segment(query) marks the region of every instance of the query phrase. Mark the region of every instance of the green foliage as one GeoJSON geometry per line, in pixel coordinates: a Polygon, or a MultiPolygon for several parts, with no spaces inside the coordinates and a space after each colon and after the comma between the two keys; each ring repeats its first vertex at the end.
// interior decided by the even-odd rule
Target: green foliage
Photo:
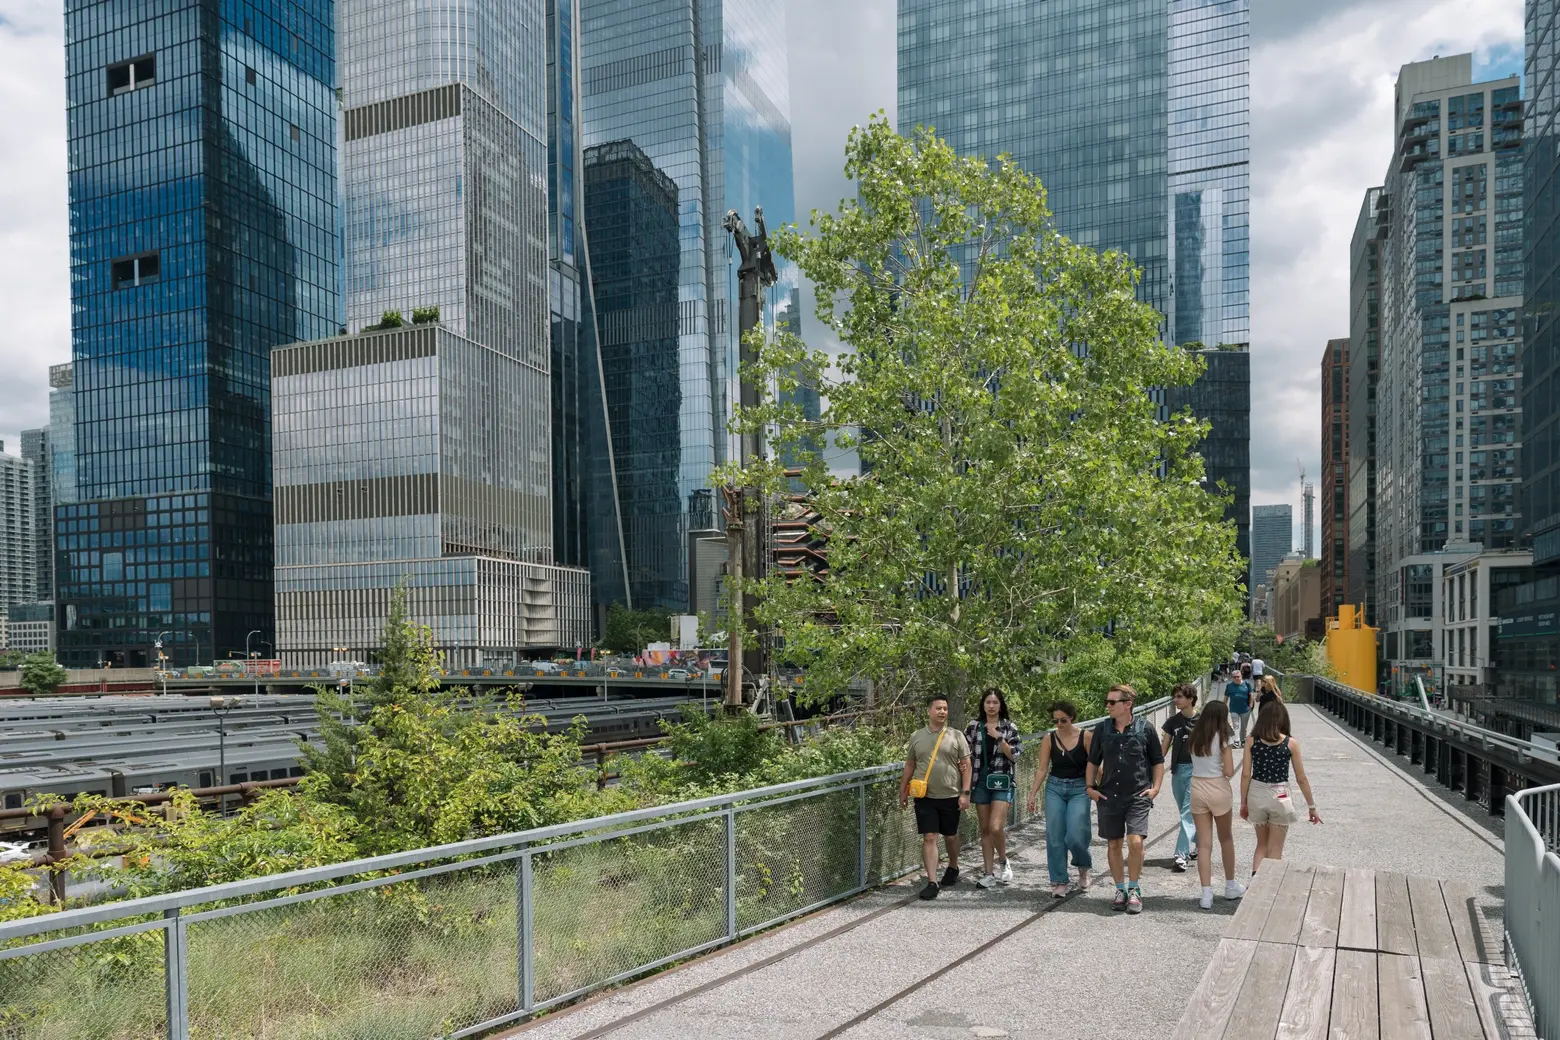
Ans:
{"type": "Polygon", "coordinates": [[[23,688],[36,695],[46,695],[54,693],[68,678],[67,670],[58,664],[52,652],[46,651],[40,651],[27,655],[21,660],[19,681],[23,688]]]}
{"type": "Polygon", "coordinates": [[[0,922],[30,917],[50,912],[55,908],[39,901],[35,896],[38,879],[26,870],[31,864],[13,862],[0,864],[0,922]]]}
{"type": "Polygon", "coordinates": [[[440,318],[440,310],[438,305],[414,308],[412,312],[412,321],[414,325],[418,325],[438,322],[440,318]]]}
{"type": "Polygon", "coordinates": [[[1307,674],[1328,677],[1336,674],[1325,654],[1325,641],[1310,641],[1302,639],[1279,641],[1276,632],[1269,626],[1246,626],[1237,642],[1237,649],[1262,659],[1266,665],[1285,674],[1307,674]]]}
{"type": "Polygon", "coordinates": [[[1160,316],[1133,296],[1139,272],[1123,253],[1092,251],[1057,234],[1040,184],[1010,161],[960,157],[928,130],[906,140],[877,117],[850,137],[845,171],[860,187],[838,216],[814,213],[810,236],[788,227],[772,235],[777,252],[792,259],[816,287],[817,316],[849,350],[834,361],[787,333],[754,336],[749,378],[759,387],[777,387],[733,422],[741,431],[773,430],[773,458],[716,477],[779,494],[791,489],[779,458],[803,470],[798,480],[829,541],[829,570],[822,579],[788,584],[782,575],[748,583],[761,599],[759,619],[784,634],[783,656],[807,667],[809,696],[832,697],[858,676],[873,679],[883,701],[1001,685],[1022,707],[1033,693],[1069,681],[1046,679],[1054,669],[1097,670],[1101,650],[1088,634],[1110,632],[1112,661],[1141,663],[1152,691],[1206,668],[1217,627],[1238,617],[1241,564],[1220,498],[1204,490],[1202,461],[1195,451],[1208,426],[1185,414],[1158,423],[1149,389],[1190,383],[1202,369],[1202,358],[1159,341],[1160,316]],[[840,373],[824,390],[828,410],[820,423],[807,421],[794,401],[798,371],[840,373]],[[861,453],[865,477],[836,480],[815,444],[824,432],[861,453]],[[1196,667],[1166,678],[1188,658],[1196,667]]]}
{"type": "Polygon", "coordinates": [[[681,706],[682,720],[676,723],[662,723],[673,757],[687,766],[686,776],[694,784],[708,784],[718,779],[742,776],[785,752],[785,744],[776,730],[760,730],[760,720],[747,711],[731,716],[709,716],[696,704],[689,703],[681,706]]]}
{"type": "Polygon", "coordinates": [[[402,315],[399,310],[388,310],[383,312],[380,322],[372,328],[384,330],[403,327],[404,323],[402,315]]]}
{"type": "Polygon", "coordinates": [[[0,651],[0,670],[15,669],[19,667],[24,657],[20,651],[14,650],[0,651]]]}
{"type": "Polygon", "coordinates": [[[631,654],[640,652],[653,642],[667,642],[670,635],[670,613],[653,609],[633,610],[621,604],[611,604],[608,608],[600,640],[601,648],[612,652],[631,654]]]}

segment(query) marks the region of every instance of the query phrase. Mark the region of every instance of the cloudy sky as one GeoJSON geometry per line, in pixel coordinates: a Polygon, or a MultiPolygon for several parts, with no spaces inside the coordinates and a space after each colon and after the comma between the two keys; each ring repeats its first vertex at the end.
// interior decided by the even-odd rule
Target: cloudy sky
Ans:
{"type": "MultiPolygon", "coordinates": [[[[1252,198],[1253,503],[1292,502],[1300,512],[1296,459],[1314,476],[1319,468],[1319,363],[1327,339],[1347,334],[1347,248],[1364,189],[1379,182],[1389,157],[1392,82],[1401,63],[1470,50],[1480,79],[1520,71],[1523,0],[1252,0],[1252,198]]],[[[46,366],[69,358],[62,12],[59,0],[0,0],[0,216],[0,436],[14,454],[19,430],[46,421],[46,366]]],[[[797,212],[833,207],[852,191],[839,170],[846,132],[879,108],[895,114],[894,0],[790,0],[790,39],[797,212]]]]}

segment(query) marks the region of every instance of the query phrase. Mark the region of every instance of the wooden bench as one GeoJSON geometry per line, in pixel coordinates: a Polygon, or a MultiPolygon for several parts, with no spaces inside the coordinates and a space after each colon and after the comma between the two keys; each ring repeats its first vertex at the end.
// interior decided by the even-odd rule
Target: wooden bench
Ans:
{"type": "Polygon", "coordinates": [[[1242,900],[1174,1033],[1175,1040],[1476,1040],[1499,1040],[1500,1004],[1506,978],[1502,945],[1479,913],[1471,890],[1457,882],[1363,870],[1292,866],[1286,861],[1267,861],[1242,900]]]}

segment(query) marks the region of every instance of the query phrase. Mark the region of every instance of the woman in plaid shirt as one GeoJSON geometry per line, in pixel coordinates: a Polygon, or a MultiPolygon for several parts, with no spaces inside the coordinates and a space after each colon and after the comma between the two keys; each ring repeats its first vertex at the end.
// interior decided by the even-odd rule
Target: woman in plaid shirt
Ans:
{"type": "Polygon", "coordinates": [[[1012,881],[1013,873],[1007,858],[1005,826],[1016,783],[1016,762],[1021,748],[1018,727],[1010,720],[1005,699],[999,690],[990,687],[982,696],[980,715],[966,726],[965,735],[972,751],[972,800],[977,810],[985,871],[976,883],[980,888],[989,888],[1012,881]],[[997,780],[987,780],[995,774],[997,780]]]}

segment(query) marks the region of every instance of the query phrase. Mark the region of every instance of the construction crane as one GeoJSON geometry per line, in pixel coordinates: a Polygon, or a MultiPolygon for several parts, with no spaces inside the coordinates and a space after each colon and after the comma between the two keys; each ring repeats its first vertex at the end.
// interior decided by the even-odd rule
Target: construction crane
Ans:
{"type": "Polygon", "coordinates": [[[1314,536],[1313,532],[1315,484],[1307,482],[1303,463],[1297,457],[1297,466],[1301,487],[1303,507],[1303,549],[1302,558],[1308,560],[1314,558],[1314,536]]]}

